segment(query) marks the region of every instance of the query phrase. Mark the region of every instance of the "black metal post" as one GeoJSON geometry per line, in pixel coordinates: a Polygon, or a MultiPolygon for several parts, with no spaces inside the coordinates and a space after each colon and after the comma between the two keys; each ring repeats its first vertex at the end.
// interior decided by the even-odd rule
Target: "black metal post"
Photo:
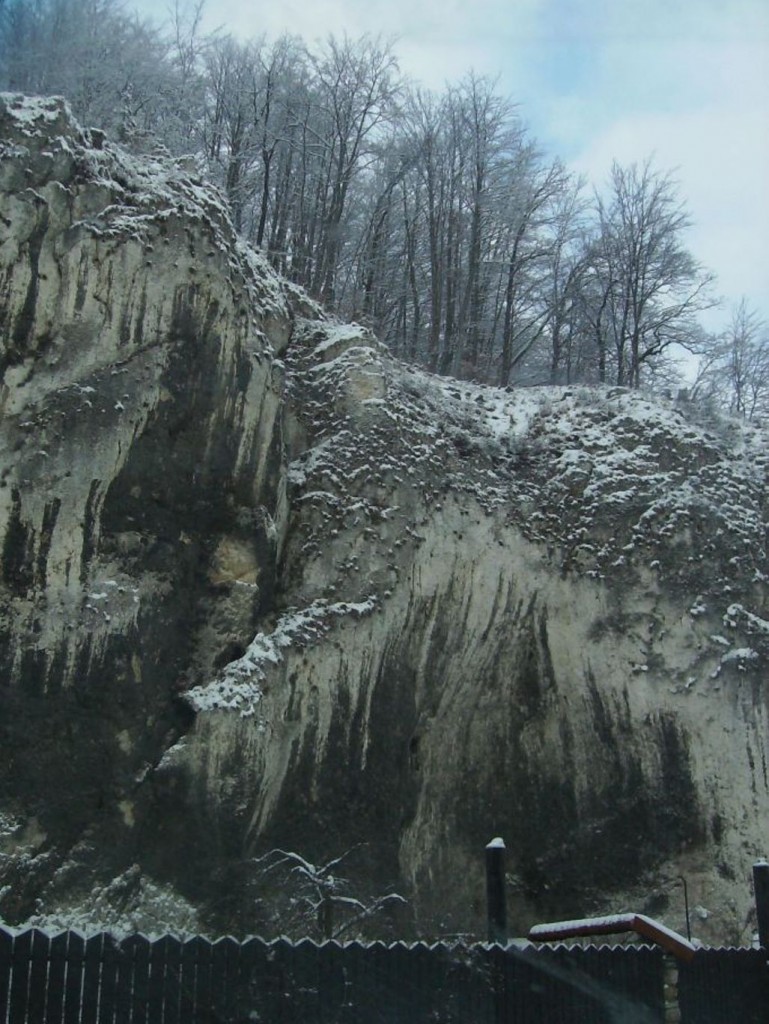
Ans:
{"type": "Polygon", "coordinates": [[[503,838],[494,838],[486,847],[486,880],[487,902],[488,940],[490,943],[507,944],[507,921],[505,887],[505,844],[503,838]]]}
{"type": "Polygon", "coordinates": [[[753,865],[754,888],[757,916],[759,945],[769,953],[769,863],[762,859],[753,865]]]}

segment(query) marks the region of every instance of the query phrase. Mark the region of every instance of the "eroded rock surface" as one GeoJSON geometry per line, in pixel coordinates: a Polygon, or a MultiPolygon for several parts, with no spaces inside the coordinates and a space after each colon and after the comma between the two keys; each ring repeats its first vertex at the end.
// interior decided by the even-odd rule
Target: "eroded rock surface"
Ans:
{"type": "Polygon", "coordinates": [[[510,915],[518,932],[538,919],[643,910],[683,930],[682,873],[700,913],[694,930],[706,941],[749,942],[752,934],[750,864],[766,851],[767,781],[765,435],[727,422],[697,423],[694,410],[658,405],[625,390],[547,389],[511,393],[438,379],[395,363],[364,328],[336,324],[237,240],[216,194],[165,157],[136,159],[74,124],[63,103],[7,97],[0,104],[0,337],[3,347],[2,486],[0,856],[0,913],[6,918],[240,931],[281,930],[271,903],[255,904],[259,856],[278,846],[321,860],[353,848],[348,870],[357,893],[397,888],[411,903],[396,925],[432,936],[483,931],[483,846],[498,833],[508,842],[510,915]]]}

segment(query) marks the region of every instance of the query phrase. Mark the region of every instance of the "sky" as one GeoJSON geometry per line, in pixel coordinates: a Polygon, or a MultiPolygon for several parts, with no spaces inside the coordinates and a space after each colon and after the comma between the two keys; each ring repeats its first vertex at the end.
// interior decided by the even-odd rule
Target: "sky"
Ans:
{"type": "MultiPolygon", "coordinates": [[[[743,296],[769,322],[769,2],[762,0],[440,0],[206,0],[204,29],[220,28],[242,39],[293,32],[311,43],[331,35],[356,37],[367,33],[393,39],[402,72],[426,87],[440,90],[472,69],[497,80],[499,93],[513,100],[533,136],[552,157],[558,157],[598,188],[606,182],[614,158],[624,165],[653,158],[655,168],[673,174],[693,222],[687,241],[695,257],[717,276],[724,307],[705,315],[706,326],[715,331],[727,324],[733,305],[743,296]]],[[[157,2],[137,0],[142,15],[157,15],[157,2]]]]}

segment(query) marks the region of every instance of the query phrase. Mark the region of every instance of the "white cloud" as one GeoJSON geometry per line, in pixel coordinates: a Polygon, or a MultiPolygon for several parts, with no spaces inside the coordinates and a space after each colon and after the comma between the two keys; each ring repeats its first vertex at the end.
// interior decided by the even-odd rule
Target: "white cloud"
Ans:
{"type": "Polygon", "coordinates": [[[698,260],[717,273],[719,290],[733,302],[743,294],[767,316],[769,312],[769,262],[767,258],[769,226],[769,46],[757,42],[733,41],[717,46],[709,37],[705,42],[688,40],[658,48],[652,61],[647,50],[629,52],[626,48],[606,54],[600,74],[603,96],[565,97],[552,101],[549,114],[550,134],[573,150],[572,165],[598,184],[605,180],[613,158],[624,164],[640,162],[653,154],[656,167],[674,171],[694,223],[688,241],[698,260]],[[638,82],[645,68],[649,85],[644,89],[638,82]]]}

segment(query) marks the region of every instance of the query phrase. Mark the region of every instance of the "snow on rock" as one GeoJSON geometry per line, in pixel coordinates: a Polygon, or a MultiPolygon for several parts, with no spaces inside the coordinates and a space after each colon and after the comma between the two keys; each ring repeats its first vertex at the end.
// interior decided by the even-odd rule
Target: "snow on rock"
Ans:
{"type": "Polygon", "coordinates": [[[178,696],[216,675],[252,639],[273,584],[287,516],[285,472],[281,447],[283,368],[276,356],[288,344],[298,289],[286,290],[264,258],[236,239],[223,198],[184,163],[155,152],[140,158],[76,123],[63,99],[0,95],[0,449],[1,455],[0,666],[3,675],[0,783],[11,804],[0,812],[19,826],[0,838],[0,915],[17,920],[59,899],[59,888],[121,874],[132,836],[140,829],[142,786],[186,728],[191,713],[178,696]],[[75,846],[86,835],[87,854],[75,846]]]}
{"type": "Polygon", "coordinates": [[[371,613],[377,605],[377,598],[371,597],[365,601],[331,603],[320,600],[301,610],[293,610],[283,614],[270,634],[258,633],[243,656],[229,663],[220,678],[190,690],[185,695],[186,700],[197,711],[214,710],[238,710],[243,718],[254,714],[262,696],[257,681],[264,678],[266,665],[282,662],[282,648],[301,648],[316,642],[328,632],[332,625],[334,617],[347,616],[357,617],[371,613]]]}
{"type": "MultiPolygon", "coordinates": [[[[360,621],[340,616],[306,643],[282,645],[280,624],[256,638],[255,648],[223,671],[260,687],[258,705],[233,703],[234,718],[208,716],[205,703],[178,769],[214,794],[207,811],[219,820],[222,793],[209,765],[226,763],[229,750],[248,749],[249,828],[265,842],[286,843],[292,806],[312,794],[304,839],[317,844],[330,830],[344,847],[376,834],[398,835],[396,856],[385,864],[414,887],[422,920],[465,926],[452,904],[469,905],[480,862],[467,837],[482,843],[487,820],[505,824],[512,873],[547,880],[547,889],[523,882],[513,897],[518,920],[525,920],[548,892],[579,892],[599,910],[609,889],[623,902],[652,899],[639,879],[653,869],[687,872],[720,909],[701,925],[709,937],[733,936],[750,892],[712,866],[762,842],[733,799],[752,801],[741,779],[768,801],[759,748],[766,729],[766,710],[754,699],[758,670],[767,658],[760,627],[765,606],[764,496],[766,459],[763,435],[720,420],[701,425],[674,405],[616,389],[556,388],[509,392],[439,378],[396,362],[375,344],[361,345],[362,328],[299,320],[285,356],[291,527],[283,553],[283,600],[299,609],[378,598],[360,621]],[[361,367],[377,385],[375,402],[361,384],[361,367]],[[721,713],[723,686],[729,691],[728,728],[721,713]],[[384,771],[393,800],[376,794],[384,771]],[[316,809],[324,824],[312,831],[316,809]]],[[[674,926],[684,909],[676,892],[674,926]]]]}
{"type": "Polygon", "coordinates": [[[139,932],[152,941],[168,934],[184,939],[194,937],[202,932],[201,923],[196,908],[171,888],[160,884],[143,874],[138,865],[133,865],[119,876],[82,894],[80,902],[70,901],[56,906],[54,901],[45,911],[31,916],[27,924],[51,934],[64,930],[74,930],[85,936],[107,932],[119,941],[139,932]]]}
{"type": "MultiPolygon", "coordinates": [[[[749,864],[764,849],[769,790],[764,755],[767,734],[766,437],[764,431],[622,389],[567,387],[511,391],[440,378],[393,360],[365,326],[339,324],[235,237],[222,197],[187,167],[157,152],[139,157],[76,125],[62,100],[0,97],[0,332],[3,478],[0,614],[3,746],[0,827],[0,915],[13,922],[79,908],[89,887],[107,887],[137,864],[142,877],[187,901],[211,930],[255,931],[252,863],[266,849],[298,849],[317,863],[367,844],[352,880],[364,891],[403,890],[422,935],[481,931],[482,849],[490,834],[505,835],[511,916],[523,927],[548,915],[604,914],[615,906],[664,907],[668,927],[682,927],[683,898],[666,880],[683,874],[710,916],[700,924],[706,939],[739,943],[749,925],[749,864]]],[[[149,885],[136,888],[136,908],[155,900],[149,885]]]]}

